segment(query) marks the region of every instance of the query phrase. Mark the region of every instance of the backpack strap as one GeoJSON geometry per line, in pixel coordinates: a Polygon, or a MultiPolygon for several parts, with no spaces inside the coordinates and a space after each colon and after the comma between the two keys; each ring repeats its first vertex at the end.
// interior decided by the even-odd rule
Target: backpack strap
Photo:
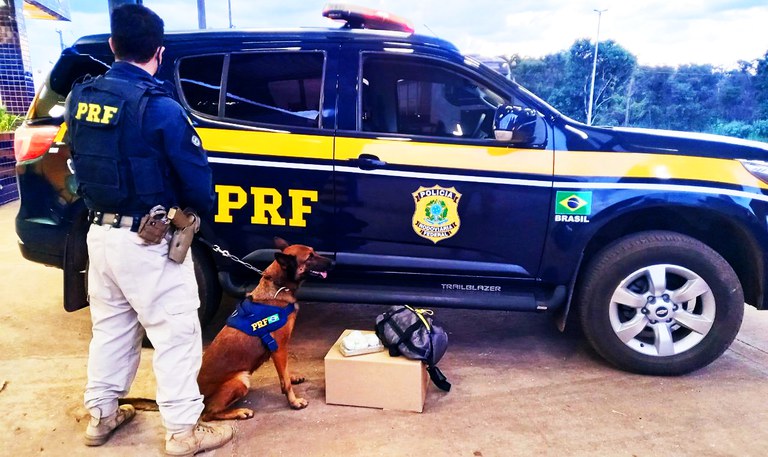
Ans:
{"type": "Polygon", "coordinates": [[[405,305],[405,308],[413,312],[423,323],[427,329],[431,334],[432,330],[429,321],[425,318],[424,318],[423,314],[431,315],[434,313],[428,309],[420,309],[414,308],[409,305],[405,305]]]}
{"type": "Polygon", "coordinates": [[[436,366],[431,366],[427,368],[430,378],[435,385],[442,390],[447,392],[451,390],[451,385],[440,369],[436,366]]]}
{"type": "MultiPolygon", "coordinates": [[[[376,325],[375,332],[381,341],[385,341],[384,337],[386,324],[391,320],[394,315],[402,312],[406,310],[406,308],[399,308],[395,309],[391,309],[385,313],[385,318],[381,319],[376,325]]],[[[402,334],[396,326],[392,326],[392,328],[398,336],[398,337],[402,338],[402,334]]]]}
{"type": "Polygon", "coordinates": [[[376,334],[384,342],[383,334],[387,323],[392,320],[394,315],[408,311],[412,312],[421,318],[417,320],[406,329],[402,331],[397,325],[390,325],[391,330],[399,337],[397,342],[388,347],[390,356],[397,356],[401,354],[397,347],[398,345],[402,344],[416,354],[420,354],[424,357],[426,356],[420,349],[414,346],[411,340],[412,335],[423,325],[425,325],[425,321],[421,317],[418,312],[409,307],[404,307],[389,311],[387,317],[376,324],[376,334]]]}
{"type": "Polygon", "coordinates": [[[422,322],[416,321],[408,327],[405,331],[401,332],[397,329],[395,329],[396,333],[400,336],[400,344],[403,344],[414,353],[419,354],[426,358],[426,354],[422,349],[418,348],[413,344],[412,337],[415,332],[423,326],[422,322]]]}

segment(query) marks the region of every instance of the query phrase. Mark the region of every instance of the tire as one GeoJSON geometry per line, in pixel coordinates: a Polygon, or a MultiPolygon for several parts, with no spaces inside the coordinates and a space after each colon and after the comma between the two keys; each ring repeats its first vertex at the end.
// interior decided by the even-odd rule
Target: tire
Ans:
{"type": "Polygon", "coordinates": [[[222,289],[217,276],[216,268],[205,247],[197,244],[193,244],[191,250],[194,262],[194,267],[200,301],[200,306],[198,313],[202,328],[211,323],[218,310],[222,297],[222,289]]]}
{"type": "Polygon", "coordinates": [[[724,258],[706,245],[688,236],[667,231],[649,231],[628,236],[618,240],[600,251],[590,263],[577,291],[577,303],[582,330],[596,352],[618,368],[635,373],[655,375],[680,375],[702,368],[717,359],[731,344],[740,328],[744,311],[744,299],[742,287],[734,271],[724,258]]]}

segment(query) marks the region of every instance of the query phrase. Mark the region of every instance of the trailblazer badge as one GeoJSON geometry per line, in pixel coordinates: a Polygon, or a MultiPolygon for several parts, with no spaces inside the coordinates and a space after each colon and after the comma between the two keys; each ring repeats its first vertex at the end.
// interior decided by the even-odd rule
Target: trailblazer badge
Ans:
{"type": "Polygon", "coordinates": [[[453,187],[447,189],[437,185],[431,188],[420,187],[416,192],[412,193],[415,204],[415,210],[412,221],[414,231],[420,236],[436,243],[441,240],[449,238],[456,234],[460,227],[460,220],[458,212],[458,204],[462,195],[453,187]]]}

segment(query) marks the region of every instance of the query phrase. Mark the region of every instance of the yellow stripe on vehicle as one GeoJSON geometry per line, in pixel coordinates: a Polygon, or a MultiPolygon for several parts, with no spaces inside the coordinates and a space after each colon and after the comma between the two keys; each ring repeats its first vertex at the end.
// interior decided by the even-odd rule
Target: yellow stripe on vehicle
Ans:
{"type": "Polygon", "coordinates": [[[59,130],[54,138],[54,143],[59,143],[63,142],[64,137],[67,131],[67,126],[66,122],[63,122],[60,126],[59,130]]]}
{"type": "Polygon", "coordinates": [[[518,149],[503,147],[451,144],[429,143],[410,141],[400,141],[396,139],[371,139],[336,137],[336,159],[341,161],[358,158],[362,154],[370,154],[387,163],[400,165],[448,168],[456,169],[535,174],[548,176],[552,175],[553,160],[551,151],[543,150],[518,149]]]}
{"type": "Polygon", "coordinates": [[[737,160],[665,154],[576,151],[556,151],[555,156],[555,175],[559,177],[565,176],[611,178],[648,178],[664,180],[673,179],[695,180],[731,184],[755,188],[768,189],[768,185],[751,174],[737,160]]]}
{"type": "MultiPolygon", "coordinates": [[[[200,128],[198,132],[206,150],[229,153],[324,160],[341,162],[356,159],[363,154],[368,154],[392,165],[423,167],[426,173],[432,167],[447,169],[486,171],[537,175],[558,181],[560,177],[608,178],[629,178],[667,180],[692,180],[764,189],[768,189],[768,185],[751,174],[737,160],[666,154],[619,152],[571,151],[552,151],[476,145],[429,143],[396,138],[362,138],[336,137],[335,149],[333,136],[294,134],[286,132],[252,131],[200,128]]],[[[67,130],[63,124],[57,138],[67,130]]]]}
{"type": "Polygon", "coordinates": [[[206,128],[198,128],[197,132],[201,139],[204,149],[211,151],[245,154],[256,154],[270,156],[328,160],[333,160],[333,137],[329,136],[253,131],[218,129],[206,128]]]}

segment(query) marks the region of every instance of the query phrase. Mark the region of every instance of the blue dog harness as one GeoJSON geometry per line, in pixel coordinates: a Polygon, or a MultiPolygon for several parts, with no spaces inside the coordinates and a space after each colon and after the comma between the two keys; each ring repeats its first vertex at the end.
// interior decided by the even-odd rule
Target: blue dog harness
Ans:
{"type": "Polygon", "coordinates": [[[235,310],[227,320],[226,324],[231,327],[243,332],[251,336],[255,336],[260,338],[269,351],[273,352],[278,349],[278,344],[270,333],[281,328],[286,324],[288,316],[295,311],[295,304],[292,303],[283,308],[254,302],[247,297],[237,305],[235,310]]]}

